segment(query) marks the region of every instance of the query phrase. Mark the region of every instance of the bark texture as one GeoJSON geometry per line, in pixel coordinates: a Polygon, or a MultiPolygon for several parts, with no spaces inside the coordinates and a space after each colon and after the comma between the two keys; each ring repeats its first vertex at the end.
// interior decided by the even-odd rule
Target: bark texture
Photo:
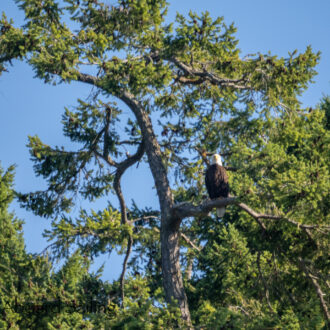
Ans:
{"type": "Polygon", "coordinates": [[[162,222],[161,237],[162,268],[163,278],[163,283],[165,291],[166,296],[166,300],[170,302],[174,299],[176,300],[181,310],[182,318],[190,324],[190,315],[188,303],[186,295],[184,289],[181,268],[179,260],[180,254],[180,249],[179,240],[180,236],[178,228],[172,228],[169,226],[165,226],[162,222]]]}
{"type": "MultiPolygon", "coordinates": [[[[163,285],[167,302],[176,301],[180,309],[183,320],[185,320],[190,327],[191,320],[187,297],[184,289],[179,258],[180,252],[179,237],[180,239],[179,229],[182,218],[173,213],[174,202],[165,167],[162,161],[161,151],[160,146],[155,135],[150,117],[138,100],[132,94],[122,89],[116,96],[120,99],[131,109],[135,116],[142,133],[144,147],[155,184],[160,205],[161,215],[161,245],[162,263],[163,285]]],[[[95,77],[85,74],[81,74],[77,77],[79,81],[100,87],[100,81],[95,77]]]]}
{"type": "Polygon", "coordinates": [[[142,132],[149,164],[155,183],[161,211],[161,248],[162,262],[163,284],[167,302],[176,301],[180,308],[183,319],[190,325],[191,321],[187,298],[184,289],[180,264],[179,258],[180,252],[179,238],[180,238],[179,230],[181,219],[174,214],[172,210],[174,204],[172,192],[171,192],[166,170],[161,158],[161,150],[153,129],[150,117],[137,100],[134,99],[134,96],[124,91],[121,95],[121,99],[131,108],[135,115],[142,132]]]}

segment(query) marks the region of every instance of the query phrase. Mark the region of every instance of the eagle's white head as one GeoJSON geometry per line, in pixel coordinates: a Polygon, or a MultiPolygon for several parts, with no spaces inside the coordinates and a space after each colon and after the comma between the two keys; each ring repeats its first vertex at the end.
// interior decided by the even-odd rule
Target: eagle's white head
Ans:
{"type": "Polygon", "coordinates": [[[214,154],[213,156],[212,154],[211,161],[211,165],[217,164],[221,166],[222,166],[221,156],[218,154],[214,154]]]}

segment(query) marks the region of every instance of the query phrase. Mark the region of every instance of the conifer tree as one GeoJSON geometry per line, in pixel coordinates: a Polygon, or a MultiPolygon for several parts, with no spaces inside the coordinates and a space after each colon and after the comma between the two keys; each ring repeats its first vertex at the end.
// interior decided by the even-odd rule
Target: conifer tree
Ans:
{"type": "Polygon", "coordinates": [[[22,329],[93,328],[97,327],[101,328],[122,329],[122,326],[141,328],[152,325],[156,328],[163,326],[170,328],[177,324],[179,311],[174,308],[168,309],[159,293],[151,297],[146,279],[139,277],[127,279],[126,288],[126,302],[129,307],[124,310],[119,310],[118,305],[120,294],[118,281],[112,284],[100,280],[101,270],[92,274],[88,272],[90,260],[78,249],[69,257],[61,268],[56,271],[47,256],[26,253],[22,232],[23,221],[19,220],[7,210],[13,198],[14,193],[12,189],[13,173],[13,166],[5,172],[0,168],[0,302],[1,328],[22,329]],[[158,307],[152,305],[150,301],[157,301],[158,307]]]}
{"type": "Polygon", "coordinates": [[[53,84],[77,81],[91,85],[96,90],[92,100],[78,100],[76,109],[66,109],[63,118],[64,134],[81,147],[75,151],[49,146],[37,137],[31,137],[29,145],[36,172],[47,180],[48,190],[19,195],[22,205],[40,215],[53,218],[53,229],[45,234],[53,241],[53,254],[61,258],[76,244],[89,258],[116,248],[125,253],[118,304],[124,308],[130,305],[125,296],[125,275],[128,265],[132,273],[145,278],[152,297],[163,294],[169,306],[174,303],[179,307],[182,319],[189,326],[249,328],[278,327],[288,324],[294,329],[305,323],[320,329],[330,319],[325,294],[326,286],[328,183],[329,175],[328,128],[324,109],[301,110],[298,99],[316,73],[314,69],[320,58],[308,47],[304,53],[292,52],[285,58],[259,53],[244,57],[240,54],[233,24],[227,26],[222,18],[212,19],[208,13],[197,14],[190,12],[188,18],[178,14],[174,24],[165,24],[166,2],[150,0],[121,0],[111,7],[98,0],[65,0],[61,5],[54,0],[18,0],[19,7],[25,12],[26,24],[21,29],[3,15],[0,27],[0,62],[3,71],[11,59],[26,60],[33,68],[38,78],[53,84]],[[155,210],[136,205],[127,205],[120,184],[126,169],[145,161],[150,167],[159,201],[159,209],[155,210]],[[208,155],[220,151],[230,174],[231,197],[211,202],[204,198],[203,174],[208,162],[208,155]],[[93,199],[116,194],[120,205],[118,210],[111,205],[98,212],[82,210],[75,220],[68,215],[77,195],[93,199]],[[219,222],[211,211],[217,206],[228,206],[225,217],[219,222]],[[143,270],[139,264],[139,258],[144,259],[143,270]],[[72,20],[73,30],[66,22],[72,20]]]}
{"type": "Polygon", "coordinates": [[[76,326],[85,325],[89,323],[82,320],[83,314],[71,314],[67,312],[68,301],[77,297],[77,290],[63,286],[64,272],[71,272],[65,276],[65,281],[80,283],[84,275],[78,255],[74,255],[58,273],[53,273],[51,264],[46,257],[33,255],[26,252],[22,232],[23,221],[15,218],[14,214],[7,212],[14,195],[12,188],[13,176],[13,166],[5,172],[0,168],[0,242],[1,246],[0,271],[0,310],[1,316],[0,327],[13,329],[20,328],[51,328],[57,324],[76,326]]]}

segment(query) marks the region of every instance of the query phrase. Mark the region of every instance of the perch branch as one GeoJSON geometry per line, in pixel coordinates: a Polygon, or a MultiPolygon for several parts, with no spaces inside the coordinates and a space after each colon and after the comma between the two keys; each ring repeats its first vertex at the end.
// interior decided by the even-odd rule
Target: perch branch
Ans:
{"type": "Polygon", "coordinates": [[[222,207],[233,204],[237,204],[239,198],[235,197],[228,197],[228,198],[209,200],[197,206],[193,205],[190,203],[181,203],[174,206],[172,210],[176,218],[182,219],[187,217],[198,216],[207,216],[210,211],[214,208],[218,207],[222,207]]]}
{"type": "MultiPolygon", "coordinates": [[[[209,200],[197,206],[187,202],[177,204],[172,208],[172,212],[174,216],[178,219],[182,219],[188,217],[196,217],[207,216],[210,211],[215,208],[222,207],[229,205],[236,205],[253,217],[258,223],[263,230],[266,231],[266,226],[260,219],[265,219],[274,220],[281,221],[279,220],[285,221],[297,227],[305,230],[308,229],[315,229],[321,227],[317,225],[307,225],[299,223],[291,219],[287,218],[283,216],[272,215],[259,213],[255,211],[244,203],[240,203],[238,197],[229,196],[231,197],[223,198],[219,199],[209,200]]],[[[323,229],[329,229],[330,226],[322,226],[323,229]]]]}

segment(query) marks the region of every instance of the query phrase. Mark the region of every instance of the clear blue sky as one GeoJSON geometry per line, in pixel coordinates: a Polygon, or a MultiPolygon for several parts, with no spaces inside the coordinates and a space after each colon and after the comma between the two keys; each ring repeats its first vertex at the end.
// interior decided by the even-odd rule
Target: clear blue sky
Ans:
{"type": "MultiPolygon", "coordinates": [[[[314,51],[321,51],[321,63],[317,66],[318,76],[314,79],[316,83],[311,85],[301,99],[304,106],[313,106],[318,103],[322,96],[330,94],[330,45],[329,41],[330,29],[330,0],[279,0],[275,1],[255,0],[248,1],[240,0],[225,1],[221,0],[178,0],[170,1],[168,20],[172,22],[176,12],[187,14],[190,10],[198,12],[209,11],[213,17],[224,16],[226,24],[234,22],[238,30],[237,34],[242,55],[258,52],[265,53],[269,51],[280,56],[285,56],[292,50],[304,51],[307,45],[311,45],[314,51]]],[[[25,192],[45,187],[43,180],[35,177],[26,144],[28,135],[38,135],[42,141],[50,145],[60,145],[69,146],[68,142],[63,136],[60,122],[64,106],[72,106],[76,104],[76,99],[88,96],[91,87],[76,83],[69,85],[49,86],[34,78],[32,70],[24,63],[14,61],[14,66],[9,69],[10,73],[4,73],[0,78],[0,162],[5,169],[12,164],[17,164],[15,186],[17,190],[25,192]]],[[[134,181],[133,187],[124,186],[124,192],[128,200],[134,198],[139,204],[157,207],[158,203],[155,194],[155,190],[151,189],[152,182],[148,169],[145,167],[140,169],[139,176],[132,170],[125,174],[125,180],[134,181]]],[[[17,216],[25,220],[24,234],[28,251],[35,252],[40,252],[46,244],[42,236],[43,230],[49,226],[49,220],[39,218],[28,212],[21,209],[14,203],[12,207],[17,216]]],[[[15,22],[21,23],[23,16],[18,10],[13,0],[1,0],[0,11],[4,11],[9,18],[13,18],[15,22]]],[[[113,256],[115,260],[111,260],[111,268],[121,267],[113,256]]],[[[77,209],[85,205],[83,200],[78,203],[77,209]]],[[[94,205],[95,209],[103,207],[102,203],[94,205]]]]}

